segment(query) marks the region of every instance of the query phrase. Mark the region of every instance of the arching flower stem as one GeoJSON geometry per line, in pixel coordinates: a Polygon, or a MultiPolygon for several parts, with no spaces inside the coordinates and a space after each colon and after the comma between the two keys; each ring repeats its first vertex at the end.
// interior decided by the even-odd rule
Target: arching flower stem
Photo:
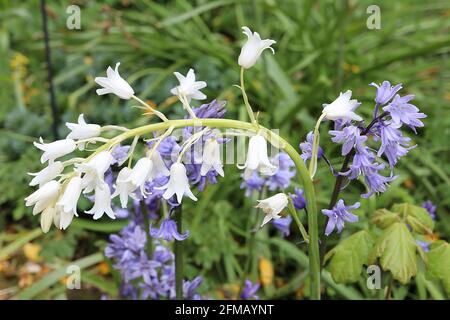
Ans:
{"type": "Polygon", "coordinates": [[[245,90],[244,77],[244,70],[246,70],[242,67],[241,66],[240,75],[240,88],[242,92],[243,97],[245,106],[246,106],[248,114],[250,118],[250,122],[253,124],[256,124],[257,122],[254,115],[253,111],[248,100],[248,98],[245,90]]]}
{"type": "Polygon", "coordinates": [[[136,96],[134,95],[133,94],[132,98],[140,103],[144,106],[150,111],[160,118],[162,121],[167,122],[168,120],[168,119],[162,112],[158,111],[136,96]]]}

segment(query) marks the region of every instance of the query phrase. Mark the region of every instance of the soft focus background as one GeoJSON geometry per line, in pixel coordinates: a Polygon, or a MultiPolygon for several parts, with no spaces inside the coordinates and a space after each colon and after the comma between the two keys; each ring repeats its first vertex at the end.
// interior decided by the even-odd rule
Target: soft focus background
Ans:
{"type": "MultiPolygon", "coordinates": [[[[266,38],[276,39],[275,56],[266,51],[260,62],[246,73],[248,96],[260,112],[260,120],[271,128],[276,128],[295,145],[304,140],[321,111],[321,103],[330,102],[342,91],[350,89],[362,104],[358,112],[368,118],[372,112],[375,90],[367,84],[386,80],[404,85],[404,93],[416,94],[415,104],[428,116],[417,136],[410,135],[419,146],[399,161],[396,171],[400,176],[384,195],[363,201],[362,217],[375,209],[406,201],[419,205],[427,199],[437,204],[436,236],[448,240],[450,233],[450,148],[450,1],[374,1],[293,1],[255,0],[141,1],[121,0],[95,1],[48,1],[46,9],[48,15],[58,119],[52,117],[49,99],[42,25],[38,1],[21,2],[1,0],[0,7],[0,298],[97,299],[105,295],[115,298],[118,288],[117,276],[102,255],[110,233],[118,233],[127,221],[111,222],[106,218],[94,223],[90,220],[79,219],[65,232],[53,229],[45,236],[40,230],[38,217],[33,217],[23,200],[30,192],[28,172],[38,171],[40,154],[31,143],[39,138],[53,139],[52,124],[56,121],[59,138],[67,134],[66,121],[74,122],[80,112],[92,123],[137,126],[156,120],[141,116],[139,109],[129,107],[134,104],[111,95],[99,97],[95,93],[94,76],[104,75],[107,66],[121,61],[121,75],[131,83],[138,96],[157,106],[171,118],[183,116],[181,107],[168,91],[177,84],[173,71],[184,73],[193,66],[199,79],[207,81],[206,93],[209,101],[215,98],[227,100],[227,118],[246,118],[239,90],[231,85],[239,82],[238,54],[245,39],[240,26],[248,26],[266,38]],[[82,290],[65,290],[66,263],[80,259],[82,268],[82,290]],[[66,28],[67,8],[72,3],[81,7],[81,31],[66,28]],[[366,7],[376,3],[381,9],[381,30],[368,30],[366,7]]],[[[306,247],[294,232],[289,238],[282,238],[277,230],[268,227],[248,243],[243,228],[247,215],[253,214],[254,197],[246,197],[239,187],[241,180],[239,171],[229,165],[220,184],[208,186],[194,206],[187,201],[184,211],[186,224],[192,235],[187,241],[186,277],[191,279],[197,275],[205,277],[200,292],[215,298],[235,298],[243,278],[247,277],[262,284],[259,294],[262,298],[308,298],[306,247]],[[252,270],[242,270],[246,260],[251,262],[252,270]]],[[[364,277],[351,285],[335,285],[331,279],[323,293],[329,298],[377,298],[366,289],[364,277]]],[[[316,177],[319,207],[327,206],[334,181],[325,166],[321,165],[316,177]]],[[[428,298],[419,294],[414,282],[394,288],[394,297],[401,299],[428,298]]],[[[334,164],[340,166],[339,147],[331,143],[325,128],[321,143],[334,164]]],[[[362,184],[353,184],[342,193],[348,204],[357,201],[363,188],[362,184]]],[[[333,235],[328,241],[331,247],[349,232],[364,227],[370,220],[362,218],[360,222],[346,229],[341,236],[333,235]]]]}

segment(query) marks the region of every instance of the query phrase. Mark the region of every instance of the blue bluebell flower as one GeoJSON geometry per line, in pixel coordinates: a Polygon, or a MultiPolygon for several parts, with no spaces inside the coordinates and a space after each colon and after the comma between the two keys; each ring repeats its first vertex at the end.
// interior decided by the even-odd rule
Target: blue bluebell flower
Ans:
{"type": "Polygon", "coordinates": [[[422,127],[425,125],[418,119],[422,119],[427,117],[424,113],[420,113],[418,108],[416,106],[409,103],[414,97],[414,95],[407,95],[402,97],[397,94],[394,98],[392,102],[383,108],[384,111],[388,112],[391,117],[394,124],[398,126],[404,124],[411,128],[416,133],[416,127],[422,127]]]}
{"type": "Polygon", "coordinates": [[[377,105],[384,105],[390,101],[398,91],[402,89],[402,84],[398,84],[392,87],[389,81],[383,81],[381,85],[377,85],[377,84],[373,82],[368,85],[375,87],[377,89],[375,101],[377,105]]]}
{"type": "Polygon", "coordinates": [[[186,234],[183,234],[179,233],[177,229],[177,222],[171,219],[164,219],[161,223],[159,229],[151,227],[150,225],[150,235],[154,238],[159,238],[163,239],[167,241],[171,241],[174,239],[180,241],[187,239],[189,235],[189,231],[187,229],[185,233],[186,234]]]}
{"type": "Polygon", "coordinates": [[[399,130],[399,127],[388,121],[386,122],[379,122],[374,131],[379,137],[381,141],[381,145],[376,156],[381,157],[383,153],[387,157],[390,167],[393,168],[397,162],[399,158],[407,154],[409,150],[410,150],[416,146],[410,146],[411,139],[403,136],[401,130],[399,130]]]}
{"type": "Polygon", "coordinates": [[[350,210],[359,208],[361,203],[357,202],[355,204],[350,206],[346,206],[343,200],[341,198],[337,203],[331,210],[323,209],[322,212],[324,215],[328,216],[328,220],[325,232],[325,236],[329,236],[336,227],[339,234],[343,230],[346,221],[351,223],[358,222],[358,217],[350,212],[350,210]]]}
{"type": "Polygon", "coordinates": [[[295,168],[295,164],[286,152],[280,152],[272,159],[272,163],[278,165],[277,171],[271,176],[265,177],[268,189],[272,191],[277,190],[283,190],[288,188],[291,182],[291,179],[295,176],[296,172],[295,168]]]}
{"type": "MultiPolygon", "coordinates": [[[[304,160],[305,164],[307,160],[311,158],[313,139],[314,139],[314,135],[312,131],[310,131],[307,135],[306,141],[300,143],[299,147],[302,152],[301,157],[304,160]]],[[[319,145],[318,149],[318,153],[317,158],[319,159],[323,156],[323,150],[319,145]]]]}
{"type": "Polygon", "coordinates": [[[430,200],[428,200],[422,203],[422,207],[426,209],[428,212],[431,218],[434,220],[436,219],[436,205],[430,200]]]}
{"type": "Polygon", "coordinates": [[[249,279],[245,280],[244,286],[240,297],[244,300],[249,300],[253,299],[258,300],[259,298],[256,294],[260,287],[260,284],[258,283],[253,284],[249,279]]]}
{"type": "Polygon", "coordinates": [[[294,194],[292,194],[290,195],[293,201],[294,206],[297,210],[301,210],[305,208],[306,206],[306,201],[303,195],[304,193],[305,192],[301,189],[296,187],[294,190],[294,194]]]}
{"type": "Polygon", "coordinates": [[[367,139],[367,136],[361,134],[361,130],[356,126],[350,125],[345,127],[341,131],[333,130],[329,130],[329,134],[335,136],[331,140],[336,143],[343,143],[342,150],[342,155],[344,156],[348,154],[354,148],[362,148],[363,144],[367,139]]]}
{"type": "Polygon", "coordinates": [[[429,248],[431,244],[431,242],[423,242],[419,240],[416,240],[416,243],[422,248],[424,252],[429,252],[429,248]]]}
{"type": "Polygon", "coordinates": [[[292,217],[289,215],[283,218],[275,219],[272,220],[272,225],[281,232],[284,237],[285,237],[289,236],[290,232],[290,226],[292,222],[292,217]]]}

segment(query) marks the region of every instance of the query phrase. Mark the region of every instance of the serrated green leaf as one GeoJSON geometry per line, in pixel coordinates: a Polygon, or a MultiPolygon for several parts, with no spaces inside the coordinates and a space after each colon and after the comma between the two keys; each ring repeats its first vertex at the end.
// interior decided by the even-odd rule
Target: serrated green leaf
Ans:
{"type": "Polygon", "coordinates": [[[428,260],[427,267],[428,275],[429,275],[437,279],[441,280],[447,294],[450,295],[450,246],[447,242],[443,241],[435,244],[427,254],[428,260]]]}
{"type": "Polygon", "coordinates": [[[417,206],[407,203],[403,203],[401,204],[397,204],[392,207],[391,211],[399,214],[401,218],[405,219],[415,232],[422,234],[428,234],[432,233],[434,227],[434,223],[427,211],[427,210],[421,207],[417,206]]]}
{"type": "Polygon", "coordinates": [[[369,255],[371,252],[374,244],[374,240],[370,234],[366,231],[359,231],[346,239],[330,251],[332,257],[328,268],[331,273],[333,278],[336,283],[349,283],[359,281],[363,265],[367,263],[369,255]]]}
{"type": "Polygon", "coordinates": [[[376,256],[380,258],[381,266],[385,271],[389,270],[392,274],[394,278],[404,284],[406,284],[411,278],[417,274],[416,242],[405,224],[400,222],[392,225],[384,231],[377,241],[372,255],[371,260],[375,260],[376,256]]]}
{"type": "Polygon", "coordinates": [[[394,213],[386,209],[379,209],[374,212],[372,216],[372,222],[382,229],[384,229],[392,225],[393,223],[400,222],[401,219],[397,213],[394,213]]]}

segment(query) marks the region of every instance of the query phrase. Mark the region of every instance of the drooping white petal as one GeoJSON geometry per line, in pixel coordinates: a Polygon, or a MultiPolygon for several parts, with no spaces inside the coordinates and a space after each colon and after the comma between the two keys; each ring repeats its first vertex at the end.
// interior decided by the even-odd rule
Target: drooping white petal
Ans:
{"type": "Polygon", "coordinates": [[[221,160],[220,153],[220,147],[216,139],[208,139],[205,143],[202,158],[201,175],[204,176],[209,172],[212,167],[219,175],[224,176],[223,167],[221,160]]]}
{"type": "Polygon", "coordinates": [[[270,39],[266,39],[262,40],[260,36],[257,32],[252,33],[247,26],[242,27],[244,33],[248,38],[246,42],[242,48],[238,60],[238,64],[242,67],[246,69],[251,68],[257,61],[262,53],[266,49],[271,49],[272,53],[274,53],[274,49],[270,46],[276,43],[276,41],[270,39]]]}
{"type": "Polygon", "coordinates": [[[326,119],[331,120],[342,120],[347,121],[351,120],[358,121],[362,121],[362,118],[353,111],[361,104],[355,99],[351,99],[352,92],[353,91],[349,90],[344,93],[340,93],[339,97],[334,100],[331,104],[324,104],[324,108],[322,112],[325,116],[326,119]]]}
{"type": "Polygon", "coordinates": [[[51,163],[57,158],[61,157],[68,154],[72,152],[76,149],[76,145],[74,139],[64,139],[55,141],[47,144],[43,142],[42,138],[40,138],[40,143],[34,142],[34,144],[36,147],[44,152],[41,157],[41,163],[48,161],[51,163]]]}
{"type": "Polygon", "coordinates": [[[277,167],[272,164],[269,159],[267,151],[267,141],[263,136],[258,134],[250,138],[247,156],[246,163],[242,166],[237,166],[241,169],[245,168],[244,175],[244,179],[247,180],[251,177],[253,171],[257,170],[263,175],[267,175],[269,176],[275,174],[277,167]]]}
{"type": "Polygon", "coordinates": [[[60,185],[58,181],[53,180],[48,182],[43,185],[37,190],[27,197],[25,199],[26,203],[24,204],[27,206],[31,206],[39,202],[52,200],[59,195],[58,194],[60,189],[60,185]]]}
{"type": "MultiPolygon", "coordinates": [[[[71,130],[67,137],[69,139],[81,140],[93,138],[99,136],[101,131],[101,126],[96,124],[87,124],[84,119],[84,115],[80,114],[78,118],[78,123],[72,123],[66,122],[66,126],[71,130]]],[[[84,144],[79,143],[80,150],[84,149],[84,144]]]]}
{"type": "Polygon", "coordinates": [[[109,187],[106,183],[102,183],[95,188],[94,206],[89,210],[84,212],[88,214],[93,214],[93,219],[96,220],[102,217],[105,212],[112,220],[116,218],[114,213],[111,207],[111,195],[109,187]]]}
{"type": "Polygon", "coordinates": [[[54,161],[56,162],[51,163],[46,167],[40,171],[36,173],[27,173],[30,175],[34,176],[29,185],[31,186],[35,186],[37,185],[41,186],[57,177],[62,172],[64,168],[63,164],[59,161],[54,161]]]}
{"type": "Polygon", "coordinates": [[[119,97],[123,99],[130,99],[134,95],[134,91],[130,85],[120,76],[118,69],[120,65],[120,62],[118,62],[114,70],[110,67],[108,67],[107,72],[107,77],[97,77],[94,79],[96,83],[105,88],[103,89],[97,89],[97,94],[101,95],[109,93],[113,93],[119,97]]]}
{"type": "Polygon", "coordinates": [[[177,72],[173,72],[180,84],[169,91],[174,95],[179,96],[185,96],[188,101],[195,100],[201,100],[206,99],[206,95],[199,91],[207,86],[206,82],[202,81],[195,81],[196,79],[194,70],[191,68],[185,77],[177,72]]]}
{"type": "Polygon", "coordinates": [[[138,188],[132,184],[128,179],[132,171],[129,167],[125,167],[120,170],[120,171],[117,177],[115,188],[115,192],[113,193],[112,198],[119,196],[120,201],[122,209],[127,207],[128,198],[129,196],[133,196],[133,192],[138,188]]]}
{"type": "Polygon", "coordinates": [[[151,159],[145,157],[138,160],[128,177],[125,181],[131,183],[136,188],[140,188],[141,193],[145,198],[146,194],[145,187],[145,183],[150,180],[152,175],[153,163],[151,159]]]}
{"type": "Polygon", "coordinates": [[[60,222],[59,228],[64,229],[68,227],[72,220],[74,216],[78,216],[77,211],[77,203],[82,191],[82,181],[80,177],[73,177],[68,183],[62,196],[56,204],[56,208],[60,214],[59,218],[60,222]]]}
{"type": "Polygon", "coordinates": [[[82,180],[82,185],[84,189],[84,193],[88,193],[94,190],[97,185],[104,182],[104,175],[111,165],[113,161],[113,157],[110,152],[106,151],[102,151],[93,157],[92,159],[85,163],[80,163],[75,165],[76,171],[84,174],[82,180]]]}
{"type": "Polygon", "coordinates": [[[279,193],[264,200],[258,200],[258,205],[255,207],[262,209],[266,215],[262,223],[261,227],[265,225],[268,222],[273,219],[278,219],[282,217],[278,215],[288,204],[288,199],[286,194],[282,193],[279,193]]]}
{"type": "Polygon", "coordinates": [[[197,202],[197,198],[193,194],[190,189],[190,188],[185,166],[182,163],[176,162],[170,167],[170,177],[168,183],[164,186],[158,189],[164,189],[166,190],[163,195],[163,198],[167,200],[171,198],[175,194],[177,198],[177,202],[181,203],[183,195],[186,195],[193,200],[197,202]]]}
{"type": "Polygon", "coordinates": [[[56,208],[54,207],[48,207],[41,213],[41,217],[40,222],[41,228],[45,234],[46,233],[49,231],[49,230],[54,219],[56,212],[56,208]]]}

